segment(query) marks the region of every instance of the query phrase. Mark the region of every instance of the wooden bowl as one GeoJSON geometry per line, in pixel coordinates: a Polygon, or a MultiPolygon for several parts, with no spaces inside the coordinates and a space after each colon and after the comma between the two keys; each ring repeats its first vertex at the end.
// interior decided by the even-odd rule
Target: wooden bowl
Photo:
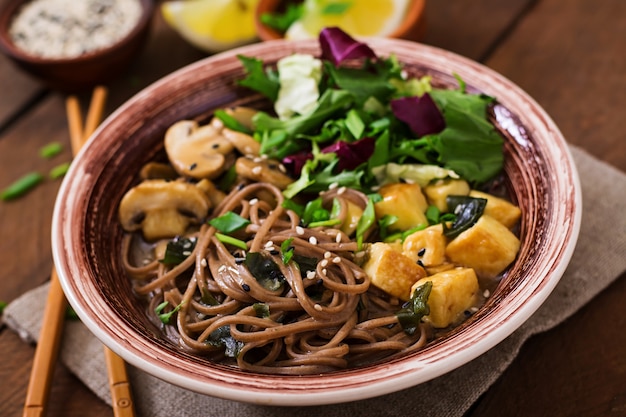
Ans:
{"type": "Polygon", "coordinates": [[[38,79],[51,88],[69,92],[80,91],[108,81],[121,74],[138,54],[141,49],[145,44],[150,30],[154,7],[153,0],[140,0],[142,11],[141,17],[129,34],[109,47],[80,55],[74,58],[62,58],[56,59],[44,58],[26,53],[15,45],[9,34],[9,29],[15,15],[28,0],[9,0],[0,13],[0,50],[14,62],[17,66],[38,79]]]}
{"type": "MultiPolygon", "coordinates": [[[[410,0],[405,17],[400,25],[391,33],[386,37],[417,41],[421,39],[425,32],[425,20],[424,16],[425,8],[425,0],[410,0]]],[[[264,41],[283,38],[283,34],[276,30],[264,24],[259,17],[265,13],[271,13],[282,10],[290,0],[259,0],[255,17],[255,21],[258,37],[264,41]]]]}
{"type": "Polygon", "coordinates": [[[476,358],[509,336],[537,310],[558,283],[571,258],[579,232],[582,206],[578,176],[566,142],[555,124],[539,105],[516,85],[488,68],[453,53],[403,40],[372,39],[369,45],[381,56],[396,55],[412,76],[430,75],[437,87],[457,87],[456,73],[467,83],[467,91],[484,93],[498,98],[493,114],[494,123],[505,138],[505,172],[510,192],[522,211],[520,230],[521,247],[517,258],[484,306],[459,326],[427,344],[424,348],[403,356],[357,368],[316,375],[280,376],[241,371],[185,352],[162,336],[162,332],[148,321],[142,305],[138,303],[122,266],[121,253],[122,230],[118,220],[118,206],[126,190],[138,182],[140,167],[163,153],[163,137],[167,128],[178,120],[210,114],[216,109],[239,104],[255,106],[263,103],[263,99],[236,85],[245,73],[236,55],[256,56],[271,64],[293,52],[320,54],[317,40],[295,42],[280,40],[263,42],[206,58],[171,74],[140,92],[105,120],[76,158],[63,182],[54,211],[52,244],[54,259],[65,294],[82,321],[105,344],[131,364],[155,376],[190,390],[217,397],[260,404],[300,406],[354,401],[398,391],[422,383],[452,370],[476,358]]]}

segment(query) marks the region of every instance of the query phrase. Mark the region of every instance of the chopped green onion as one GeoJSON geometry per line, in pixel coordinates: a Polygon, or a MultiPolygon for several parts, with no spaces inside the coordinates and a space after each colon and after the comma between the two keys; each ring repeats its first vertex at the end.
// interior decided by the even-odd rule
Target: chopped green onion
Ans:
{"type": "Polygon", "coordinates": [[[229,211],[221,216],[214,218],[209,221],[209,224],[214,227],[221,232],[226,233],[231,233],[235,231],[239,230],[250,224],[250,220],[246,219],[235,213],[231,211],[229,211]]]}
{"type": "Polygon", "coordinates": [[[155,312],[158,316],[161,321],[165,324],[169,324],[172,315],[179,311],[183,304],[182,302],[169,312],[165,313],[161,313],[169,304],[169,302],[165,301],[164,301],[155,308],[155,312]]]}
{"type": "Polygon", "coordinates": [[[44,178],[40,173],[36,172],[32,172],[27,174],[20,178],[3,190],[0,194],[0,199],[5,201],[14,199],[21,196],[25,194],[32,189],[41,182],[44,178]]]}
{"type": "Polygon", "coordinates": [[[294,248],[291,244],[295,238],[291,237],[282,242],[281,247],[282,256],[283,260],[283,264],[287,265],[293,256],[294,254],[294,248]]]}
{"type": "Polygon", "coordinates": [[[246,242],[236,238],[216,232],[215,237],[221,242],[225,244],[229,244],[244,250],[248,249],[246,242]]]}
{"type": "Polygon", "coordinates": [[[57,155],[62,152],[63,148],[61,144],[57,142],[52,142],[42,147],[39,151],[39,155],[43,158],[49,159],[57,155]]]}
{"type": "Polygon", "coordinates": [[[50,179],[57,179],[62,177],[66,174],[69,169],[70,165],[70,162],[67,162],[56,166],[51,169],[48,175],[50,179]]]}

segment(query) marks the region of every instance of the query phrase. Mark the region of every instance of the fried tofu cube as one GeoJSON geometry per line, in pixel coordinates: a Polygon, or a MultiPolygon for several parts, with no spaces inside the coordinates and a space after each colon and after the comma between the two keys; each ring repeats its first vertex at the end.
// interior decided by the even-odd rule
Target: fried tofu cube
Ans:
{"type": "Polygon", "coordinates": [[[418,280],[412,287],[411,292],[413,293],[416,288],[428,281],[431,281],[433,285],[428,300],[430,312],[426,319],[436,328],[444,328],[459,321],[462,317],[464,312],[475,304],[479,288],[478,280],[474,270],[470,268],[463,268],[459,267],[432,275],[418,280]]]}
{"type": "Polygon", "coordinates": [[[374,204],[377,219],[380,219],[386,215],[396,216],[398,220],[388,227],[390,230],[401,231],[408,230],[417,226],[428,224],[425,214],[428,204],[419,184],[400,183],[386,184],[380,188],[379,193],[382,197],[382,200],[374,204]]]}
{"type": "Polygon", "coordinates": [[[521,212],[520,208],[505,199],[475,190],[471,190],[469,194],[470,197],[483,198],[487,200],[487,202],[484,213],[492,217],[500,222],[505,226],[510,229],[518,222],[521,216],[521,212]]]}
{"type": "Polygon", "coordinates": [[[406,237],[403,243],[402,248],[403,254],[411,259],[415,262],[420,260],[425,267],[430,267],[443,264],[445,260],[445,251],[447,243],[447,239],[443,234],[443,226],[438,224],[413,233],[406,237]]]}
{"type": "Polygon", "coordinates": [[[370,278],[373,285],[381,289],[391,295],[405,301],[410,298],[411,290],[412,285],[418,280],[426,275],[425,270],[413,261],[394,249],[391,245],[382,242],[378,242],[371,245],[368,250],[369,257],[363,267],[364,271],[370,278]]]}
{"type": "Polygon", "coordinates": [[[448,212],[448,207],[446,199],[448,195],[458,195],[467,196],[470,192],[470,187],[466,180],[459,179],[447,179],[443,180],[439,180],[424,187],[424,192],[430,204],[436,206],[440,212],[448,212]]]}
{"type": "Polygon", "coordinates": [[[340,230],[349,236],[353,234],[356,230],[359,221],[363,214],[363,209],[356,204],[348,201],[346,203],[346,214],[344,220],[340,226],[340,230]]]}
{"type": "Polygon", "coordinates": [[[483,214],[477,222],[472,227],[465,231],[449,242],[446,248],[446,255],[451,262],[475,269],[477,276],[490,278],[495,277],[504,271],[513,261],[516,257],[520,246],[520,240],[508,228],[491,216],[483,214]]]}

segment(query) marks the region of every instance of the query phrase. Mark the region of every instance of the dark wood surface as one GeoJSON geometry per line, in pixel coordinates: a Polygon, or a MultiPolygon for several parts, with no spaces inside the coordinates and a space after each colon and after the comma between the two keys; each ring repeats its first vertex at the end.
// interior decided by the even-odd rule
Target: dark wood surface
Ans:
{"type": "MultiPolygon", "coordinates": [[[[619,0],[590,1],[586,0],[459,0],[433,1],[427,3],[427,34],[423,42],[453,51],[478,61],[500,72],[531,94],[555,120],[568,141],[626,172],[626,2],[619,0]]],[[[569,319],[554,329],[531,338],[522,348],[517,358],[485,395],[468,411],[467,416],[626,416],[626,323],[624,304],[626,300],[626,274],[622,276],[569,319]]],[[[0,56],[0,189],[30,170],[45,172],[53,166],[71,159],[63,94],[48,90],[12,65],[4,56],[0,56]],[[38,155],[39,147],[54,140],[65,144],[63,153],[52,160],[43,160],[38,155]]],[[[17,201],[0,203],[0,301],[8,302],[48,280],[51,267],[50,226],[53,204],[60,181],[47,180],[34,191],[17,201]]],[[[124,75],[109,85],[110,91],[106,112],[110,112],[143,87],[167,73],[206,56],[184,43],[157,15],[148,46],[124,75]]],[[[0,331],[0,416],[21,416],[34,350],[5,326],[0,331]]],[[[112,411],[61,365],[56,368],[48,416],[111,416],[112,411]]],[[[89,95],[82,95],[81,100],[86,108],[89,95]]]]}

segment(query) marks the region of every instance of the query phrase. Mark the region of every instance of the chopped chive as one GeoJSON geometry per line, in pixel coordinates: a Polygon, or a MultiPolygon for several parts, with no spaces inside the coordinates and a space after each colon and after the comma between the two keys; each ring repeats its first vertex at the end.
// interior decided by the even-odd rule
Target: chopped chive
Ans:
{"type": "Polygon", "coordinates": [[[287,239],[281,244],[282,257],[284,266],[285,265],[287,265],[292,258],[294,254],[294,247],[292,246],[291,245],[294,239],[295,238],[291,237],[287,239]]]}
{"type": "Polygon", "coordinates": [[[230,236],[215,232],[215,236],[219,241],[223,243],[232,245],[241,249],[246,250],[248,249],[246,242],[243,241],[230,236]]]}
{"type": "Polygon", "coordinates": [[[43,158],[49,159],[57,155],[62,152],[63,148],[61,144],[57,142],[52,142],[42,147],[39,151],[39,155],[43,158]]]}
{"type": "Polygon", "coordinates": [[[43,176],[37,172],[32,172],[25,175],[20,178],[3,190],[0,194],[0,199],[5,201],[14,199],[21,196],[25,194],[37,185],[43,180],[43,176]]]}
{"type": "Polygon", "coordinates": [[[56,166],[51,169],[48,175],[50,179],[57,179],[62,177],[66,174],[69,169],[70,165],[70,162],[66,162],[64,163],[56,166]]]}
{"type": "Polygon", "coordinates": [[[8,304],[8,303],[4,301],[0,301],[0,315],[1,315],[3,311],[6,307],[8,304]]]}

